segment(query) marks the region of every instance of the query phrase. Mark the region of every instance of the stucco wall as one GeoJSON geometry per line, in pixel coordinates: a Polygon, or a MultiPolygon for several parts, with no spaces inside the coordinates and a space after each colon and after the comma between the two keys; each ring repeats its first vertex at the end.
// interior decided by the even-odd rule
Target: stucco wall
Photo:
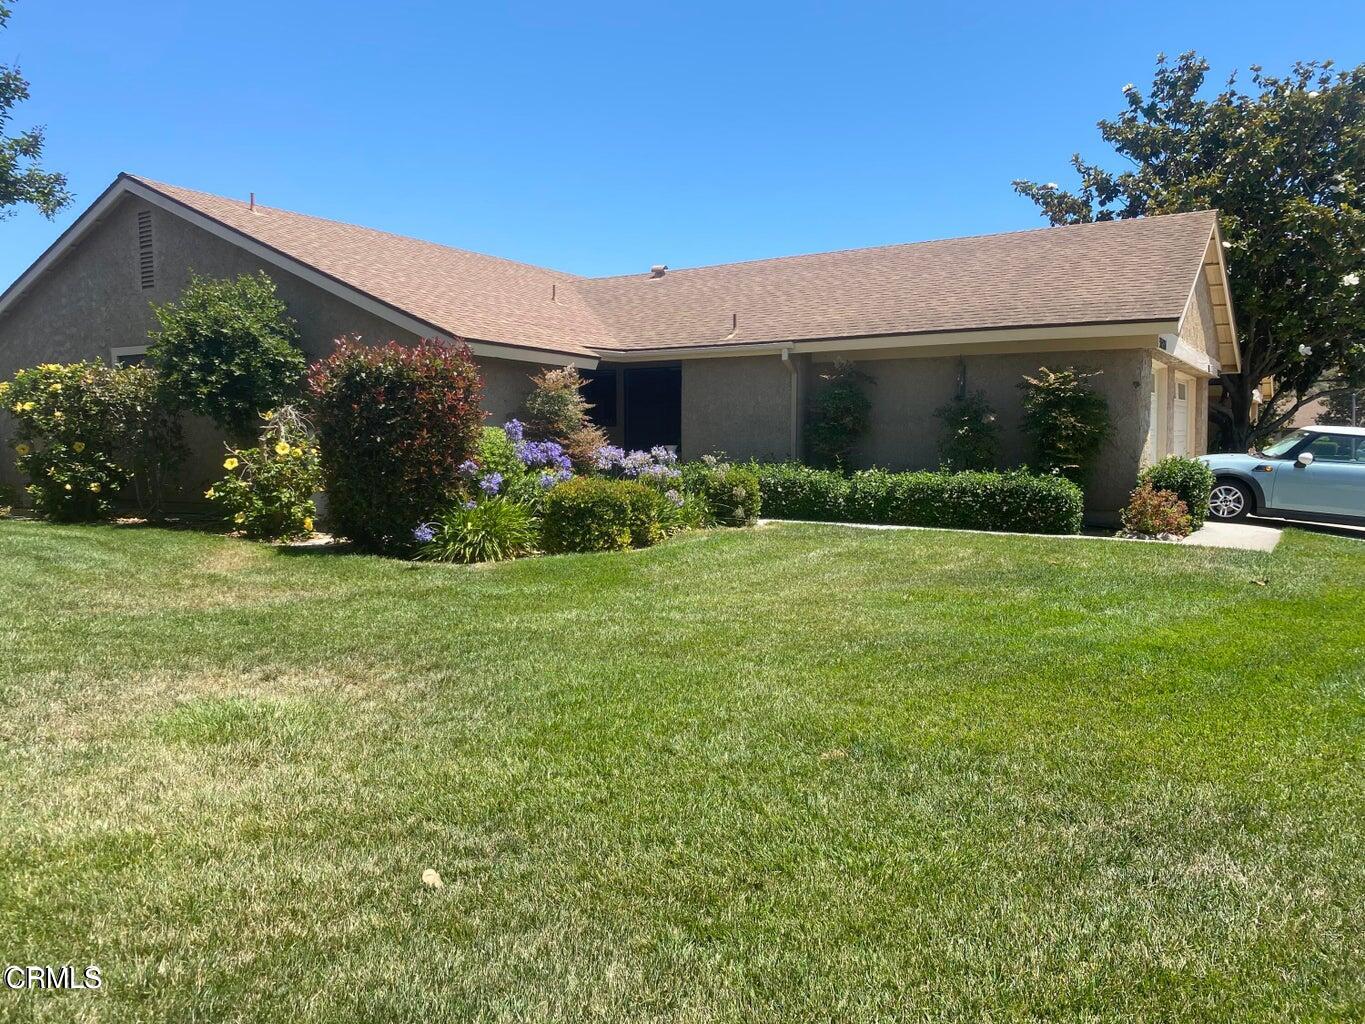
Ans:
{"type": "Polygon", "coordinates": [[[791,457],[790,438],[792,374],[777,355],[687,360],[682,361],[682,455],[689,459],[720,451],[736,459],[786,459],[791,457]]]}
{"type": "MultiPolygon", "coordinates": [[[[264,269],[276,283],[278,293],[297,322],[302,350],[311,361],[330,353],[334,339],[345,334],[360,334],[366,341],[415,343],[417,336],[355,306],[155,206],[127,197],[0,319],[0,379],[7,379],[18,369],[40,363],[110,358],[110,348],[146,345],[148,331],[156,327],[149,303],[173,300],[187,284],[192,270],[204,276],[228,277],[264,269]],[[152,218],[155,288],[140,288],[137,258],[137,211],[150,209],[152,218]]],[[[485,406],[495,424],[514,414],[529,388],[529,376],[541,367],[529,362],[484,358],[478,360],[485,380],[485,406]]],[[[184,424],[192,452],[178,499],[195,500],[209,481],[221,475],[223,439],[210,422],[189,416],[184,424]]],[[[0,416],[0,482],[20,484],[6,443],[13,429],[5,414],[0,416]]]]}
{"type": "MultiPolygon", "coordinates": [[[[996,412],[1000,429],[1002,466],[1024,464],[1030,455],[1020,424],[1022,412],[1018,383],[1041,367],[1056,369],[1066,366],[1102,372],[1092,383],[1108,400],[1112,427],[1087,490],[1087,505],[1095,519],[1108,519],[1124,504],[1139,471],[1150,418],[1151,359],[1146,353],[1136,349],[1086,352],[997,354],[866,359],[855,364],[873,380],[866,390],[872,404],[872,430],[854,454],[859,467],[875,465],[895,470],[936,468],[940,463],[938,448],[943,426],[933,413],[956,394],[959,371],[964,368],[967,391],[982,391],[996,412]]],[[[830,363],[816,364],[815,371],[828,370],[830,363]]]]}

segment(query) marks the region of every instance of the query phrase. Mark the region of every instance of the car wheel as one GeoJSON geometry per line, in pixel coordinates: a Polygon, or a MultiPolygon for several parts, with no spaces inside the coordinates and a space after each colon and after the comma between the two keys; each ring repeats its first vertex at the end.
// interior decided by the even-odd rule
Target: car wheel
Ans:
{"type": "Polygon", "coordinates": [[[1249,490],[1241,484],[1230,480],[1219,480],[1215,484],[1210,496],[1209,512],[1212,518],[1223,520],[1233,520],[1242,518],[1252,511],[1252,500],[1249,490]]]}

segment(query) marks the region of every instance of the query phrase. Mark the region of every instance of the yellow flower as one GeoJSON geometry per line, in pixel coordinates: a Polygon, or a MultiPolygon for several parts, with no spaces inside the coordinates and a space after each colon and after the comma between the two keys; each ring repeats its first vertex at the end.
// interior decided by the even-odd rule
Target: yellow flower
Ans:
{"type": "Polygon", "coordinates": [[[101,484],[97,482],[89,484],[89,488],[92,493],[99,493],[101,490],[101,484]]]}
{"type": "Polygon", "coordinates": [[[288,443],[281,441],[274,446],[275,453],[281,456],[288,455],[291,449],[288,443]]]}
{"type": "Polygon", "coordinates": [[[292,457],[297,458],[301,458],[303,455],[303,449],[299,447],[296,447],[291,450],[292,457]]]}
{"type": "Polygon", "coordinates": [[[64,413],[60,411],[55,411],[53,414],[54,419],[60,420],[64,418],[64,413]]]}
{"type": "Polygon", "coordinates": [[[15,449],[19,456],[25,456],[29,454],[31,450],[27,444],[19,443],[15,449]]]}
{"type": "Polygon", "coordinates": [[[80,453],[84,451],[86,446],[85,446],[84,442],[78,441],[75,441],[72,446],[73,450],[77,453],[80,453]]]}
{"type": "Polygon", "coordinates": [[[213,499],[216,495],[216,489],[211,487],[204,492],[204,496],[209,499],[213,499]]]}
{"type": "Polygon", "coordinates": [[[50,385],[49,390],[51,392],[60,392],[62,389],[62,385],[59,383],[54,383],[50,385]]]}
{"type": "Polygon", "coordinates": [[[234,457],[229,457],[224,461],[223,466],[226,469],[230,471],[236,469],[240,462],[234,457]]]}
{"type": "Polygon", "coordinates": [[[239,524],[239,525],[244,523],[246,518],[245,513],[238,512],[233,518],[234,523],[239,524]]]}
{"type": "Polygon", "coordinates": [[[276,412],[267,410],[261,414],[261,418],[267,421],[272,421],[276,412]]]}
{"type": "Polygon", "coordinates": [[[30,411],[34,409],[34,404],[32,401],[28,401],[21,404],[18,408],[19,411],[30,411]]]}
{"type": "Polygon", "coordinates": [[[314,520],[310,517],[306,517],[303,522],[304,529],[311,533],[314,529],[314,520]]]}
{"type": "Polygon", "coordinates": [[[68,483],[64,485],[64,490],[68,492],[72,491],[72,484],[68,483]]]}

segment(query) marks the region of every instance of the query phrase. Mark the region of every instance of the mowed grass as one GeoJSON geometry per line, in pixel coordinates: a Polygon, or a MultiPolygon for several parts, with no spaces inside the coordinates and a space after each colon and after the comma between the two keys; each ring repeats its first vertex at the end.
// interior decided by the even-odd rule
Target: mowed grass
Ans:
{"type": "Polygon", "coordinates": [[[0,992],[0,1017],[22,1020],[333,1021],[1323,1020],[1365,1018],[1365,543],[1291,531],[1273,555],[1151,545],[791,525],[687,535],[650,551],[459,568],[271,548],[194,532],[0,523],[0,958],[9,963],[101,965],[101,992],[0,992]],[[442,889],[420,884],[425,868],[441,872],[442,889]]]}

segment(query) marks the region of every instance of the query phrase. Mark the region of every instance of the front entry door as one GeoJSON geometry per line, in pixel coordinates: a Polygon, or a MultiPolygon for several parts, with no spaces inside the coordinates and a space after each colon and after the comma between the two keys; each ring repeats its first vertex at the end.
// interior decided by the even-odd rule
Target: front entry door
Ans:
{"type": "Polygon", "coordinates": [[[661,445],[681,446],[681,369],[676,366],[660,367],[628,367],[624,369],[624,442],[626,448],[644,450],[661,445]]]}

